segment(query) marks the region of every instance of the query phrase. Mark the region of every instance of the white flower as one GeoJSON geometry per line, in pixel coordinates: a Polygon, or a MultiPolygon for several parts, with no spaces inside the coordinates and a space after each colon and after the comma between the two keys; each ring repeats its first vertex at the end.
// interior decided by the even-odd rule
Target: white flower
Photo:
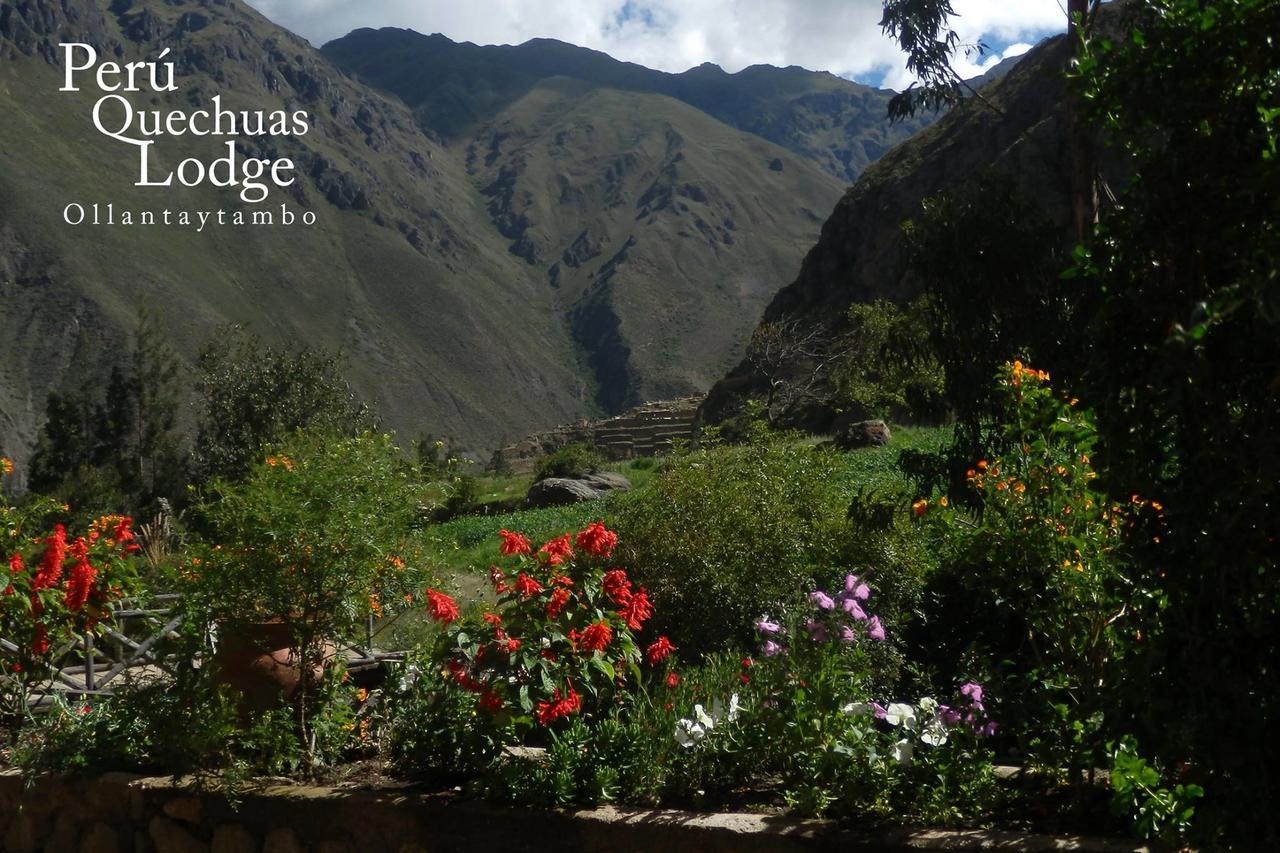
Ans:
{"type": "Polygon", "coordinates": [[[700,704],[694,705],[694,718],[698,724],[707,730],[713,729],[716,723],[716,719],[706,713],[704,707],[700,704]]]}
{"type": "Polygon", "coordinates": [[[904,703],[891,703],[888,707],[885,719],[890,725],[897,726],[901,725],[905,730],[914,730],[917,723],[916,710],[911,706],[904,703]]]}
{"type": "Polygon", "coordinates": [[[682,719],[677,722],[674,737],[678,744],[686,748],[691,748],[706,737],[706,730],[700,725],[692,720],[682,719]]]}
{"type": "MultiPolygon", "coordinates": [[[[740,704],[738,694],[731,694],[726,714],[726,709],[723,702],[718,698],[714,699],[710,715],[712,725],[706,726],[710,728],[719,724],[722,720],[726,719],[730,722],[736,721],[740,712],[740,704]]],[[[695,714],[701,706],[695,706],[695,714]]]]}
{"type": "Polygon", "coordinates": [[[872,714],[874,710],[871,703],[863,702],[849,703],[843,706],[841,710],[844,714],[854,716],[868,716],[872,714]]]}
{"type": "Polygon", "coordinates": [[[938,706],[937,701],[931,697],[924,697],[919,700],[918,706],[920,711],[925,715],[931,715],[937,712],[938,706]]]}
{"type": "Polygon", "coordinates": [[[924,725],[920,739],[926,744],[930,746],[939,746],[944,745],[947,741],[947,735],[944,727],[939,719],[936,716],[924,725]]]}
{"type": "Polygon", "coordinates": [[[891,750],[891,754],[894,760],[900,765],[905,767],[910,765],[913,754],[913,745],[907,739],[902,739],[895,743],[891,750]]]}

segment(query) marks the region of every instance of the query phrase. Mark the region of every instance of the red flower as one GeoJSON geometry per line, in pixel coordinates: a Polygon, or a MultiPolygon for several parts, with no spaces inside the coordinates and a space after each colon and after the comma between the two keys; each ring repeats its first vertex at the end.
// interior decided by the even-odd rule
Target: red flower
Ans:
{"type": "Polygon", "coordinates": [[[749,658],[744,658],[742,661],[742,665],[743,669],[747,669],[754,665],[753,659],[749,658]]]}
{"type": "Polygon", "coordinates": [[[529,539],[521,534],[503,529],[498,532],[502,540],[500,547],[500,552],[503,556],[528,555],[532,553],[532,545],[529,539]]]}
{"type": "Polygon", "coordinates": [[[565,587],[572,586],[574,582],[570,577],[562,575],[551,577],[551,584],[565,587]]]}
{"type": "Polygon", "coordinates": [[[499,650],[509,654],[518,651],[521,646],[521,641],[508,635],[499,627],[496,632],[496,638],[499,650]]]}
{"type": "Polygon", "coordinates": [[[550,600],[546,606],[546,614],[549,620],[557,620],[568,603],[570,598],[570,591],[564,588],[556,588],[551,595],[550,600]]]}
{"type": "Polygon", "coordinates": [[[489,570],[490,579],[496,593],[500,595],[508,591],[505,574],[496,566],[491,566],[489,570]]]}
{"type": "Polygon", "coordinates": [[[610,598],[617,607],[624,607],[631,598],[631,583],[623,569],[613,569],[605,573],[602,579],[602,589],[610,598]]]}
{"type": "Polygon", "coordinates": [[[87,602],[98,571],[92,566],[86,556],[78,556],[65,587],[64,601],[66,606],[73,611],[79,611],[87,602]]]}
{"type": "Polygon", "coordinates": [[[680,676],[674,671],[668,673],[665,680],[666,686],[669,688],[675,688],[678,684],[680,680],[680,676]]]}
{"type": "Polygon", "coordinates": [[[503,704],[502,698],[496,693],[490,690],[487,690],[481,694],[479,702],[479,707],[484,711],[491,714],[495,714],[502,710],[503,704]]]}
{"type": "Polygon", "coordinates": [[[657,640],[650,644],[646,651],[646,659],[650,666],[654,666],[667,658],[674,652],[676,647],[672,644],[666,636],[660,636],[657,640]]]}
{"type": "Polygon", "coordinates": [[[547,561],[551,566],[556,566],[573,557],[573,552],[569,533],[546,542],[539,550],[539,555],[545,555],[547,561]]]}
{"type": "Polygon", "coordinates": [[[486,689],[485,685],[470,676],[461,663],[456,660],[451,660],[446,663],[446,668],[453,679],[463,688],[473,692],[481,692],[486,689]]]}
{"type": "Polygon", "coordinates": [[[493,626],[501,625],[502,621],[501,617],[495,613],[489,612],[482,615],[485,622],[493,626]]]}
{"type": "Polygon", "coordinates": [[[49,651],[50,645],[48,638],[48,631],[45,625],[41,623],[36,625],[36,629],[35,638],[32,644],[32,652],[34,656],[39,657],[44,655],[49,651]]]}
{"type": "Polygon", "coordinates": [[[459,610],[455,600],[448,595],[429,588],[426,592],[428,600],[428,607],[431,617],[436,621],[442,624],[447,624],[459,619],[459,610]]]}
{"type": "Polygon", "coordinates": [[[646,591],[642,588],[632,594],[618,614],[632,630],[641,630],[644,621],[653,616],[653,609],[648,599],[646,591]]]}
{"type": "Polygon", "coordinates": [[[558,719],[578,712],[581,708],[581,698],[571,686],[567,696],[562,698],[560,689],[556,688],[553,694],[552,700],[538,703],[537,708],[537,718],[540,725],[546,726],[558,719]]]}
{"type": "Polygon", "coordinates": [[[610,557],[618,541],[617,533],[607,530],[602,522],[593,522],[578,534],[575,541],[576,547],[592,556],[607,558],[610,557]]]}
{"type": "Polygon", "coordinates": [[[67,553],[66,530],[62,524],[56,524],[53,535],[45,539],[46,549],[40,566],[33,580],[32,586],[33,590],[39,590],[56,586],[61,579],[64,561],[67,553]]]}
{"type": "Polygon", "coordinates": [[[603,619],[588,626],[579,636],[578,647],[585,651],[591,652],[604,650],[612,639],[613,630],[603,619]]]}
{"type": "Polygon", "coordinates": [[[133,521],[132,517],[121,517],[115,525],[112,531],[111,538],[117,545],[124,545],[134,541],[135,536],[131,529],[133,521]]]}
{"type": "Polygon", "coordinates": [[[527,598],[543,591],[543,586],[535,579],[525,573],[521,572],[518,577],[514,585],[515,591],[519,593],[522,597],[527,598]]]}

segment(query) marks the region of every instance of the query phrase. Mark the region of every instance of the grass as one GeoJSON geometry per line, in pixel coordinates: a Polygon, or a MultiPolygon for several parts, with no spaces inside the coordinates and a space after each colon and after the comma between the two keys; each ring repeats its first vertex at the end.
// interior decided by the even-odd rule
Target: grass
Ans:
{"type": "MultiPolygon", "coordinates": [[[[611,497],[601,501],[547,508],[471,514],[430,527],[426,533],[429,553],[445,581],[453,585],[464,596],[483,588],[483,569],[492,563],[501,529],[518,530],[538,542],[608,517],[611,497]]],[[[846,453],[839,477],[840,485],[851,498],[860,491],[890,488],[904,482],[897,464],[898,453],[905,448],[937,452],[949,441],[950,428],[894,427],[891,445],[846,453]]],[[[531,482],[531,477],[491,476],[482,478],[481,505],[495,507],[524,494],[531,482]]],[[[637,468],[634,461],[606,467],[628,476],[636,490],[643,489],[659,470],[659,466],[637,468]]]]}

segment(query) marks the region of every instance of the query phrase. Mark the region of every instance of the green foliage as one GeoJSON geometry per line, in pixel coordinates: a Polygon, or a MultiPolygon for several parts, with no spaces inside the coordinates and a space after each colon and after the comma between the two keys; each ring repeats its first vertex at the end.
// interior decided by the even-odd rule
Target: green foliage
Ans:
{"type": "Polygon", "coordinates": [[[860,419],[877,418],[896,422],[909,421],[940,422],[945,415],[942,368],[932,349],[927,319],[930,312],[923,298],[903,308],[885,300],[851,305],[849,311],[849,330],[841,340],[842,356],[834,372],[836,406],[860,419]]]}
{"type": "Polygon", "coordinates": [[[376,594],[385,602],[399,601],[406,592],[416,591],[418,578],[404,563],[409,530],[416,522],[415,490],[406,464],[388,435],[365,434],[350,438],[319,430],[295,433],[251,466],[241,482],[216,481],[198,511],[215,546],[202,556],[193,590],[213,617],[236,622],[282,619],[291,625],[298,640],[335,636],[359,626],[371,610],[370,597],[376,594]]]}
{"type": "Polygon", "coordinates": [[[295,430],[306,428],[353,435],[370,426],[371,419],[365,406],[358,402],[342,377],[338,358],[300,343],[266,346],[243,329],[233,326],[219,330],[200,357],[198,387],[204,400],[195,447],[196,466],[201,479],[236,478],[244,473],[266,445],[282,442],[295,430]]]}
{"type": "Polygon", "coordinates": [[[540,460],[534,475],[534,482],[549,478],[578,478],[598,471],[604,464],[601,455],[592,447],[578,442],[559,449],[540,460]]]}
{"type": "Polygon", "coordinates": [[[71,393],[50,392],[47,400],[46,416],[32,460],[29,488],[38,494],[53,495],[74,507],[85,520],[112,511],[140,512],[162,498],[173,501],[183,498],[187,472],[187,449],[177,426],[178,409],[184,397],[179,359],[151,315],[142,312],[136,328],[133,348],[126,365],[113,366],[105,385],[90,380],[71,393]]]}
{"type": "Polygon", "coordinates": [[[1160,628],[1127,673],[1129,719],[1120,724],[1167,764],[1186,759],[1207,793],[1197,816],[1229,840],[1274,848],[1280,840],[1280,824],[1271,805],[1279,746],[1280,685],[1273,676],[1280,654],[1280,595],[1276,543],[1280,533],[1280,423],[1277,402],[1280,355],[1280,161],[1273,155],[1280,91],[1274,34],[1280,30],[1280,5],[1272,0],[1152,0],[1137,7],[1126,38],[1090,42],[1081,63],[1079,84],[1093,120],[1130,164],[1132,178],[1115,189],[1120,204],[1104,210],[1096,238],[1078,256],[1078,277],[1107,297],[1090,337],[1094,353],[1085,394],[1094,402],[1106,451],[1106,480],[1114,494],[1146,494],[1164,503],[1167,534],[1148,529],[1137,583],[1159,589],[1168,601],[1160,628]]]}
{"type": "Polygon", "coordinates": [[[1194,784],[1177,784],[1171,788],[1162,787],[1162,774],[1137,752],[1136,743],[1132,737],[1127,737],[1112,748],[1110,781],[1113,793],[1111,806],[1114,813],[1132,819],[1135,834],[1142,838],[1159,838],[1171,843],[1181,842],[1190,832],[1195,811],[1195,803],[1204,796],[1203,788],[1194,784]]]}
{"type": "Polygon", "coordinates": [[[941,660],[988,661],[1004,694],[1020,700],[1007,706],[1010,733],[1017,735],[1034,760],[1051,769],[1065,768],[1074,773],[1097,766],[1103,757],[1098,725],[1108,697],[1102,691],[1126,650],[1134,629],[1132,611],[1150,609],[1145,592],[1129,582],[1129,527],[1141,510],[1156,515],[1161,507],[1136,498],[1126,507],[1110,502],[1098,487],[1090,458],[1098,437],[1090,415],[1057,396],[1048,385],[1048,375],[1015,363],[1000,371],[997,384],[1004,407],[999,423],[1008,453],[990,460],[976,460],[966,477],[975,504],[972,511],[945,497],[933,504],[922,498],[913,507],[938,541],[940,568],[931,579],[933,612],[929,614],[928,645],[941,652],[941,660]]]}
{"type": "Polygon", "coordinates": [[[672,456],[645,489],[622,496],[610,506],[624,545],[622,554],[638,583],[648,588],[657,608],[658,628],[694,656],[734,643],[749,643],[751,621],[793,599],[800,590],[811,587],[837,561],[847,500],[833,480],[840,461],[834,452],[795,444],[781,438],[763,438],[749,445],[711,447],[672,456]]]}
{"type": "Polygon", "coordinates": [[[480,695],[464,689],[449,679],[431,654],[419,650],[388,672],[381,732],[384,747],[393,766],[411,777],[439,779],[470,778],[488,767],[500,753],[504,745],[514,739],[508,728],[491,724],[477,725],[480,695]]]}
{"type": "Polygon", "coordinates": [[[1001,411],[990,379],[1006,360],[1016,357],[1077,376],[1081,349],[1079,334],[1073,330],[1085,308],[1077,297],[1079,290],[1058,281],[1059,271],[1067,265],[1063,235],[1046,216],[1037,200],[1029,197],[1008,178],[995,173],[981,173],[924,202],[922,214],[905,227],[910,267],[926,288],[927,296],[918,303],[924,313],[933,352],[943,371],[946,405],[956,416],[955,439],[936,475],[954,486],[972,458],[992,450],[993,437],[985,428],[1001,411]]]}

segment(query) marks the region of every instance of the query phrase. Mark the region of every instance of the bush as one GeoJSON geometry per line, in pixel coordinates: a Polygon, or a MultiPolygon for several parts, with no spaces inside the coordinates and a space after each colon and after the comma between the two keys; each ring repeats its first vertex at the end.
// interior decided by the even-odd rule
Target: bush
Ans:
{"type": "Polygon", "coordinates": [[[991,673],[1008,695],[1021,697],[1018,709],[1010,709],[1023,750],[1048,768],[1091,769],[1105,762],[1101,724],[1107,696],[1102,692],[1142,622],[1136,621],[1150,598],[1128,580],[1128,532],[1137,514],[1158,515],[1162,505],[1133,497],[1125,506],[1109,501],[1097,486],[1091,458],[1097,436],[1090,415],[1051,391],[1048,375],[1015,362],[1001,370],[996,384],[1003,444],[1014,449],[992,460],[976,460],[967,477],[975,507],[962,509],[954,499],[918,500],[913,507],[939,543],[940,568],[932,579],[927,634],[936,660],[983,660],[1000,663],[991,673]]]}
{"type": "Polygon", "coordinates": [[[597,471],[603,466],[603,459],[594,448],[584,444],[576,443],[563,447],[539,461],[534,477],[535,482],[550,478],[579,478],[597,471]]]}
{"type": "Polygon", "coordinates": [[[693,657],[732,644],[745,645],[751,641],[749,625],[764,612],[777,614],[782,605],[823,578],[841,551],[846,500],[834,482],[839,458],[831,451],[792,445],[782,438],[762,438],[748,445],[713,447],[672,456],[646,488],[620,497],[614,504],[614,516],[624,544],[622,554],[638,582],[647,586],[657,608],[657,626],[693,657]]]}

